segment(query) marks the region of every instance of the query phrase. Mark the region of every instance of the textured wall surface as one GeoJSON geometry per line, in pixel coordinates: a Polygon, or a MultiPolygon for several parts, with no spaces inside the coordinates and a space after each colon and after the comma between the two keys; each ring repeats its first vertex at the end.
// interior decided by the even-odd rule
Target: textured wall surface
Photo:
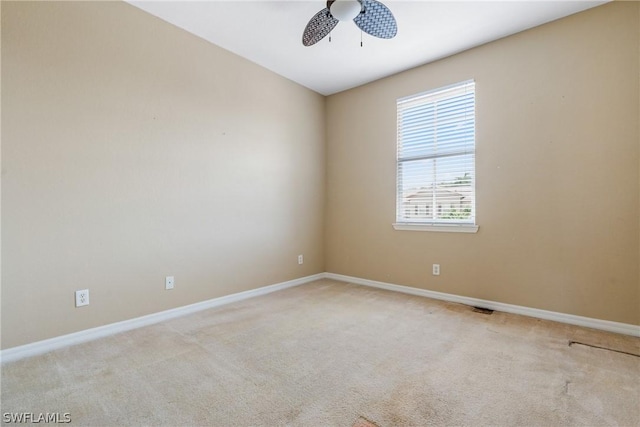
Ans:
{"type": "Polygon", "coordinates": [[[325,98],[122,2],[2,2],[2,348],[6,348],[324,271],[323,248],[325,98]],[[90,289],[91,306],[75,309],[74,289],[90,289]],[[164,291],[164,277],[175,275],[176,289],[164,291]],[[305,254],[305,264],[297,265],[297,254],[305,254]]]}
{"type": "Polygon", "coordinates": [[[580,13],[397,75],[327,98],[327,188],[326,267],[329,272],[565,313],[634,324],[640,323],[639,230],[639,93],[640,3],[615,2],[580,13]],[[396,141],[396,99],[468,79],[476,80],[477,174],[477,234],[395,231],[396,141]],[[431,276],[432,263],[441,264],[441,276],[431,276]]]}

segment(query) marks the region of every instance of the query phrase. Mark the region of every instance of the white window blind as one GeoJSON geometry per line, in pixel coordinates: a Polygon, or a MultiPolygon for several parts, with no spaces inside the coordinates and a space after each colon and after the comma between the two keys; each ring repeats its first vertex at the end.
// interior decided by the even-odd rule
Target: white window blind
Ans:
{"type": "Polygon", "coordinates": [[[475,224],[475,81],[467,81],[402,99],[397,100],[397,126],[398,134],[397,169],[397,223],[412,224],[475,224]]]}

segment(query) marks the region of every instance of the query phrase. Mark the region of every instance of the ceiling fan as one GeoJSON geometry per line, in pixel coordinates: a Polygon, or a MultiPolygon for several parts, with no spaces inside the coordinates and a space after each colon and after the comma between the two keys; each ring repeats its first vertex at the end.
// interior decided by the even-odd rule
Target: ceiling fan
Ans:
{"type": "Polygon", "coordinates": [[[340,21],[347,21],[351,20],[363,31],[375,37],[386,39],[390,39],[396,36],[397,32],[397,25],[394,17],[390,10],[383,4],[375,0],[327,0],[327,7],[315,14],[308,23],[303,34],[302,41],[304,46],[311,46],[327,36],[340,21]]]}

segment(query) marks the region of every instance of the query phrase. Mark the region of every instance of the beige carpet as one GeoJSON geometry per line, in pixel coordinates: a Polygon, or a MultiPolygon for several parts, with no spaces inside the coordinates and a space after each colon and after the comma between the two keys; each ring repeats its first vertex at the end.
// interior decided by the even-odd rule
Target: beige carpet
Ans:
{"type": "Polygon", "coordinates": [[[640,354],[640,339],[502,313],[482,314],[468,307],[327,280],[320,281],[9,364],[2,366],[1,412],[69,413],[73,425],[95,425],[338,426],[369,425],[378,426],[499,425],[503,426],[640,425],[640,357],[579,344],[568,345],[571,341],[640,354]]]}

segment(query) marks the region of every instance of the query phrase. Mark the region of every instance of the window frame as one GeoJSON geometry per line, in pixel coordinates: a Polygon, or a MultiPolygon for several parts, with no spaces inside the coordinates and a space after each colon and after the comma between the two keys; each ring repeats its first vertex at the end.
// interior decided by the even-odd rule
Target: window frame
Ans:
{"type": "MultiPolygon", "coordinates": [[[[476,219],[476,183],[475,177],[476,161],[475,157],[476,149],[476,100],[475,79],[470,79],[424,92],[397,99],[396,103],[397,119],[396,191],[396,221],[392,224],[395,230],[408,231],[430,231],[476,233],[479,228],[476,219]],[[409,156],[403,160],[400,155],[402,147],[401,142],[401,116],[403,109],[410,108],[402,105],[412,103],[418,106],[450,99],[456,96],[454,91],[448,97],[444,94],[457,90],[466,90],[472,88],[473,94],[473,142],[471,150],[466,149],[454,155],[459,156],[472,154],[473,167],[471,183],[472,199],[471,206],[472,218],[468,221],[428,219],[412,221],[403,217],[402,212],[408,208],[403,202],[404,198],[400,172],[402,163],[416,161],[415,157],[409,156]]],[[[451,157],[450,153],[445,152],[438,155],[437,153],[422,156],[425,160],[432,159],[436,160],[440,158],[451,157]]],[[[437,206],[429,206],[425,209],[436,212],[437,206]]],[[[436,197],[434,193],[434,201],[436,197]]]]}

